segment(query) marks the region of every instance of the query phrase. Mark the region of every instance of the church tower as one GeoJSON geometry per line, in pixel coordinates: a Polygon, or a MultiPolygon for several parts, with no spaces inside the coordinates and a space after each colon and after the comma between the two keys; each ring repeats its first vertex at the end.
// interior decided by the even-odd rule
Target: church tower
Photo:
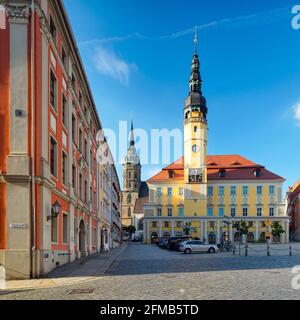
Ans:
{"type": "Polygon", "coordinates": [[[122,204],[122,223],[125,227],[132,224],[132,214],[134,210],[135,202],[139,195],[139,191],[141,184],[141,168],[139,156],[137,154],[135,146],[134,135],[133,123],[131,123],[131,129],[130,134],[129,145],[125,161],[123,165],[123,181],[122,204]]]}
{"type": "Polygon", "coordinates": [[[194,46],[194,52],[191,75],[189,83],[189,95],[186,100],[184,110],[184,163],[185,201],[185,216],[207,216],[207,171],[206,167],[207,147],[207,113],[206,100],[202,94],[202,82],[200,74],[200,65],[197,48],[197,34],[195,29],[194,46]]]}

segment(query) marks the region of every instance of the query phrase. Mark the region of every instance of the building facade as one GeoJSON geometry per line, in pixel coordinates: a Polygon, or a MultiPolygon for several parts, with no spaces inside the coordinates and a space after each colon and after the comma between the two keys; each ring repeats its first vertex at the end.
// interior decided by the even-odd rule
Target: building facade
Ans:
{"type": "Polygon", "coordinates": [[[248,241],[262,241],[270,237],[272,242],[271,227],[274,222],[278,221],[286,232],[281,235],[281,239],[272,239],[277,241],[288,242],[289,236],[289,222],[282,199],[282,190],[283,178],[269,171],[264,167],[238,155],[207,156],[207,111],[206,100],[202,93],[202,82],[200,74],[200,64],[197,49],[197,38],[195,34],[195,49],[192,64],[189,95],[186,100],[183,113],[184,133],[184,156],[164,169],[156,175],[147,181],[149,188],[149,200],[144,206],[144,241],[149,244],[152,238],[182,235],[185,226],[190,228],[193,236],[210,243],[220,243],[225,237],[231,241],[236,241],[240,238],[238,233],[233,226],[243,220],[247,222],[249,228],[248,241]]]}
{"type": "Polygon", "coordinates": [[[112,166],[107,168],[98,160],[97,153],[98,145],[97,134],[102,128],[86,75],[62,0],[7,1],[0,8],[5,14],[5,24],[1,23],[0,34],[0,124],[0,141],[1,145],[0,160],[0,264],[5,267],[7,278],[23,278],[38,277],[47,273],[57,266],[100,251],[104,241],[108,241],[107,229],[110,233],[111,213],[111,190],[107,194],[109,205],[104,204],[104,183],[99,176],[109,169],[109,183],[118,185],[118,179],[111,174],[112,166]]]}
{"type": "Polygon", "coordinates": [[[287,196],[287,206],[288,214],[290,218],[290,235],[292,240],[295,241],[300,241],[300,181],[299,179],[289,190],[287,196]]]}

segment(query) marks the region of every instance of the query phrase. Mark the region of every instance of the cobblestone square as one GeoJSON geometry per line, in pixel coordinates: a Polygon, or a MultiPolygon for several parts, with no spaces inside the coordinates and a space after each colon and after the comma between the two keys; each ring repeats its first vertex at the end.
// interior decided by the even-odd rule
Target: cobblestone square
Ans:
{"type": "MultiPolygon", "coordinates": [[[[111,299],[115,300],[122,299],[138,300],[165,299],[197,299],[201,300],[214,299],[240,299],[244,300],[253,299],[300,299],[300,291],[292,288],[292,279],[296,276],[292,272],[293,267],[300,264],[300,255],[288,256],[289,253],[269,256],[263,255],[235,256],[230,253],[206,254],[197,254],[187,255],[172,251],[164,250],[152,245],[130,244],[112,261],[106,271],[101,267],[93,278],[83,282],[63,285],[56,287],[7,291],[0,291],[0,299],[57,299],[62,300],[71,299],[94,300],[111,299]],[[76,294],[69,294],[73,289],[76,294]]],[[[100,263],[100,258],[96,258],[92,260],[95,264],[100,263]]]]}

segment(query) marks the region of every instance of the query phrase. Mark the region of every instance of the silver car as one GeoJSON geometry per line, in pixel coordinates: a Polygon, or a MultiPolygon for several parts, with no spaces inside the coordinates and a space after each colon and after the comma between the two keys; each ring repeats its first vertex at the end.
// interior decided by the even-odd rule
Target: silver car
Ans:
{"type": "Polygon", "coordinates": [[[203,242],[199,240],[192,240],[188,241],[185,241],[180,244],[179,251],[189,254],[193,252],[202,252],[215,253],[219,250],[217,245],[211,244],[206,244],[203,242]]]}

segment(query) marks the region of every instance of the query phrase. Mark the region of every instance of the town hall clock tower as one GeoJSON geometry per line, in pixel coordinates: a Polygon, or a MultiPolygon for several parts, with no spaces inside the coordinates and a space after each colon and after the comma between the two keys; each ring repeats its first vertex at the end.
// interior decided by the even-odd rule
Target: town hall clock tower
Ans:
{"type": "Polygon", "coordinates": [[[190,86],[189,95],[186,100],[184,110],[184,171],[185,193],[184,208],[186,216],[207,216],[207,170],[206,166],[207,148],[207,113],[206,100],[202,94],[202,82],[200,74],[200,64],[197,49],[197,35],[195,31],[194,46],[195,44],[192,66],[192,70],[190,80],[190,86]]]}

